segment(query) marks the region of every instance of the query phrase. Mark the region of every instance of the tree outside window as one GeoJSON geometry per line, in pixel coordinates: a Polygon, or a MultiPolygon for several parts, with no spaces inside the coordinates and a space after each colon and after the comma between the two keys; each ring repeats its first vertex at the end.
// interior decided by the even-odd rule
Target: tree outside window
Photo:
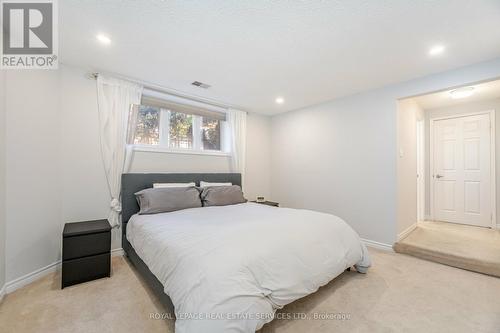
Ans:
{"type": "Polygon", "coordinates": [[[160,112],[159,108],[142,105],[139,106],[137,124],[134,141],[134,144],[154,145],[158,145],[160,137],[159,134],[159,130],[160,112]]]}

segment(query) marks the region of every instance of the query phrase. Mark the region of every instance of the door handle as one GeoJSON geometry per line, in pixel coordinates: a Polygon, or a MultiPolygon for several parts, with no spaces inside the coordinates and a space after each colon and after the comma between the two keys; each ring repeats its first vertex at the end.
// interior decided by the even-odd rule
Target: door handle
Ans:
{"type": "Polygon", "coordinates": [[[443,178],[445,176],[437,174],[435,177],[439,179],[439,178],[443,178]]]}

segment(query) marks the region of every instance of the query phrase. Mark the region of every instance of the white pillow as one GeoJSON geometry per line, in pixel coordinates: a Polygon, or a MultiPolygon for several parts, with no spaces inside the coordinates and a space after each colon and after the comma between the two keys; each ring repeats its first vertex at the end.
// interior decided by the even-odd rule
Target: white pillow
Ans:
{"type": "Polygon", "coordinates": [[[190,187],[194,187],[196,186],[195,182],[192,182],[188,183],[153,183],[153,188],[179,188],[190,187]]]}
{"type": "Polygon", "coordinates": [[[200,183],[200,187],[203,188],[207,187],[220,186],[230,186],[234,185],[230,182],[225,183],[209,182],[201,181],[200,183]]]}

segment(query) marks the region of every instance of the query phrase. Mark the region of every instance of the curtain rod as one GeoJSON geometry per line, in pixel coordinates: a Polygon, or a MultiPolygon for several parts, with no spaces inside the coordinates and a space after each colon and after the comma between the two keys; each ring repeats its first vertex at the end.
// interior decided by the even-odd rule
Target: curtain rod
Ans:
{"type": "MultiPolygon", "coordinates": [[[[109,74],[110,76],[127,81],[141,85],[145,88],[156,92],[169,94],[177,97],[189,99],[194,101],[203,103],[218,107],[227,109],[232,108],[247,112],[248,113],[245,109],[236,105],[232,105],[223,103],[199,96],[187,94],[173,89],[162,87],[158,85],[147,82],[129,78],[118,75],[113,74],[109,74]]],[[[93,79],[96,79],[101,73],[97,72],[93,72],[88,75],[93,79]]]]}

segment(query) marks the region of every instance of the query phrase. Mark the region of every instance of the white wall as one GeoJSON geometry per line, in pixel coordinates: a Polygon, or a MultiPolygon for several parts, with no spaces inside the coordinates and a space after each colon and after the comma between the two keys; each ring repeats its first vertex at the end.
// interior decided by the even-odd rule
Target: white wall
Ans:
{"type": "Polygon", "coordinates": [[[0,294],[5,282],[5,219],[6,219],[5,212],[5,191],[6,187],[5,180],[5,119],[5,71],[0,71],[0,294]]]}
{"type": "MultiPolygon", "coordinates": [[[[99,148],[99,132],[95,81],[85,77],[86,72],[74,67],[61,66],[59,71],[60,83],[55,92],[60,94],[60,115],[61,123],[58,141],[60,145],[60,152],[59,156],[61,167],[61,173],[58,178],[61,189],[61,219],[59,223],[61,230],[65,222],[72,222],[95,219],[106,218],[108,214],[109,196],[99,148]]],[[[120,230],[113,230],[113,249],[121,246],[120,230]]]]}
{"type": "Polygon", "coordinates": [[[389,86],[276,116],[272,120],[272,157],[271,174],[273,198],[290,207],[303,207],[333,213],[345,219],[364,238],[383,243],[391,244],[395,241],[397,233],[397,119],[396,115],[398,99],[435,91],[445,88],[500,77],[500,58],[492,61],[389,86]]]}
{"type": "MultiPolygon", "coordinates": [[[[86,71],[61,64],[59,71],[7,71],[6,101],[7,105],[7,232],[6,261],[7,282],[51,264],[60,259],[61,251],[61,232],[65,222],[107,217],[109,198],[100,155],[98,133],[98,120],[95,81],[86,78],[86,71]]],[[[269,169],[270,150],[257,147],[270,136],[270,117],[248,114],[247,185],[245,189],[246,197],[253,198],[257,193],[270,196],[269,169]]],[[[229,172],[229,162],[227,157],[176,154],[146,153],[136,154],[131,172],[229,172]]],[[[113,249],[121,246],[120,231],[113,231],[113,249]]]]}
{"type": "Polygon", "coordinates": [[[7,71],[6,76],[6,173],[6,279],[9,281],[52,263],[60,257],[61,210],[60,153],[60,141],[61,121],[59,109],[59,73],[55,71],[7,71]]]}
{"type": "Polygon", "coordinates": [[[306,208],[335,214],[346,221],[365,238],[385,243],[392,243],[395,227],[395,181],[396,167],[395,153],[396,149],[395,112],[396,100],[382,92],[381,94],[365,94],[337,100],[313,107],[272,117],[272,171],[271,176],[273,197],[285,206],[296,208],[306,208]]]}
{"type": "MultiPolygon", "coordinates": [[[[250,115],[248,121],[247,185],[245,192],[249,198],[261,194],[281,202],[285,206],[310,208],[337,214],[353,226],[363,238],[389,244],[395,240],[397,232],[397,143],[396,123],[397,99],[500,76],[500,59],[493,61],[379,89],[273,117],[271,123],[268,117],[250,115]]],[[[60,258],[60,241],[63,222],[103,217],[107,214],[108,196],[99,154],[95,82],[86,78],[83,70],[62,65],[59,71],[6,71],[6,219],[6,276],[9,281],[55,262],[60,258]]],[[[134,162],[133,171],[180,171],[185,164],[186,171],[201,171],[200,167],[225,172],[228,160],[207,157],[146,153],[139,153],[134,162]]],[[[114,248],[119,246],[119,234],[115,234],[114,248]]]]}
{"type": "MultiPolygon", "coordinates": [[[[430,158],[429,154],[430,150],[430,118],[444,117],[482,111],[495,110],[496,115],[495,119],[496,137],[496,172],[497,178],[500,177],[500,99],[490,100],[468,103],[465,100],[463,104],[448,107],[425,110],[426,149],[426,154],[425,159],[426,163],[426,215],[430,216],[430,182],[432,178],[432,174],[430,170],[430,158]]],[[[500,220],[500,196],[497,194],[496,198],[497,202],[497,224],[500,220]]],[[[500,182],[496,181],[496,193],[500,193],[500,182]]]]}
{"type": "Polygon", "coordinates": [[[271,117],[254,114],[248,114],[247,121],[246,173],[245,192],[246,197],[250,200],[255,200],[257,196],[263,196],[269,199],[273,199],[273,195],[271,191],[271,117]]]}
{"type": "Polygon", "coordinates": [[[417,222],[417,151],[416,132],[417,120],[423,119],[423,111],[416,102],[411,99],[399,100],[397,115],[397,185],[398,199],[397,212],[397,233],[398,235],[407,230],[417,222]]]}

